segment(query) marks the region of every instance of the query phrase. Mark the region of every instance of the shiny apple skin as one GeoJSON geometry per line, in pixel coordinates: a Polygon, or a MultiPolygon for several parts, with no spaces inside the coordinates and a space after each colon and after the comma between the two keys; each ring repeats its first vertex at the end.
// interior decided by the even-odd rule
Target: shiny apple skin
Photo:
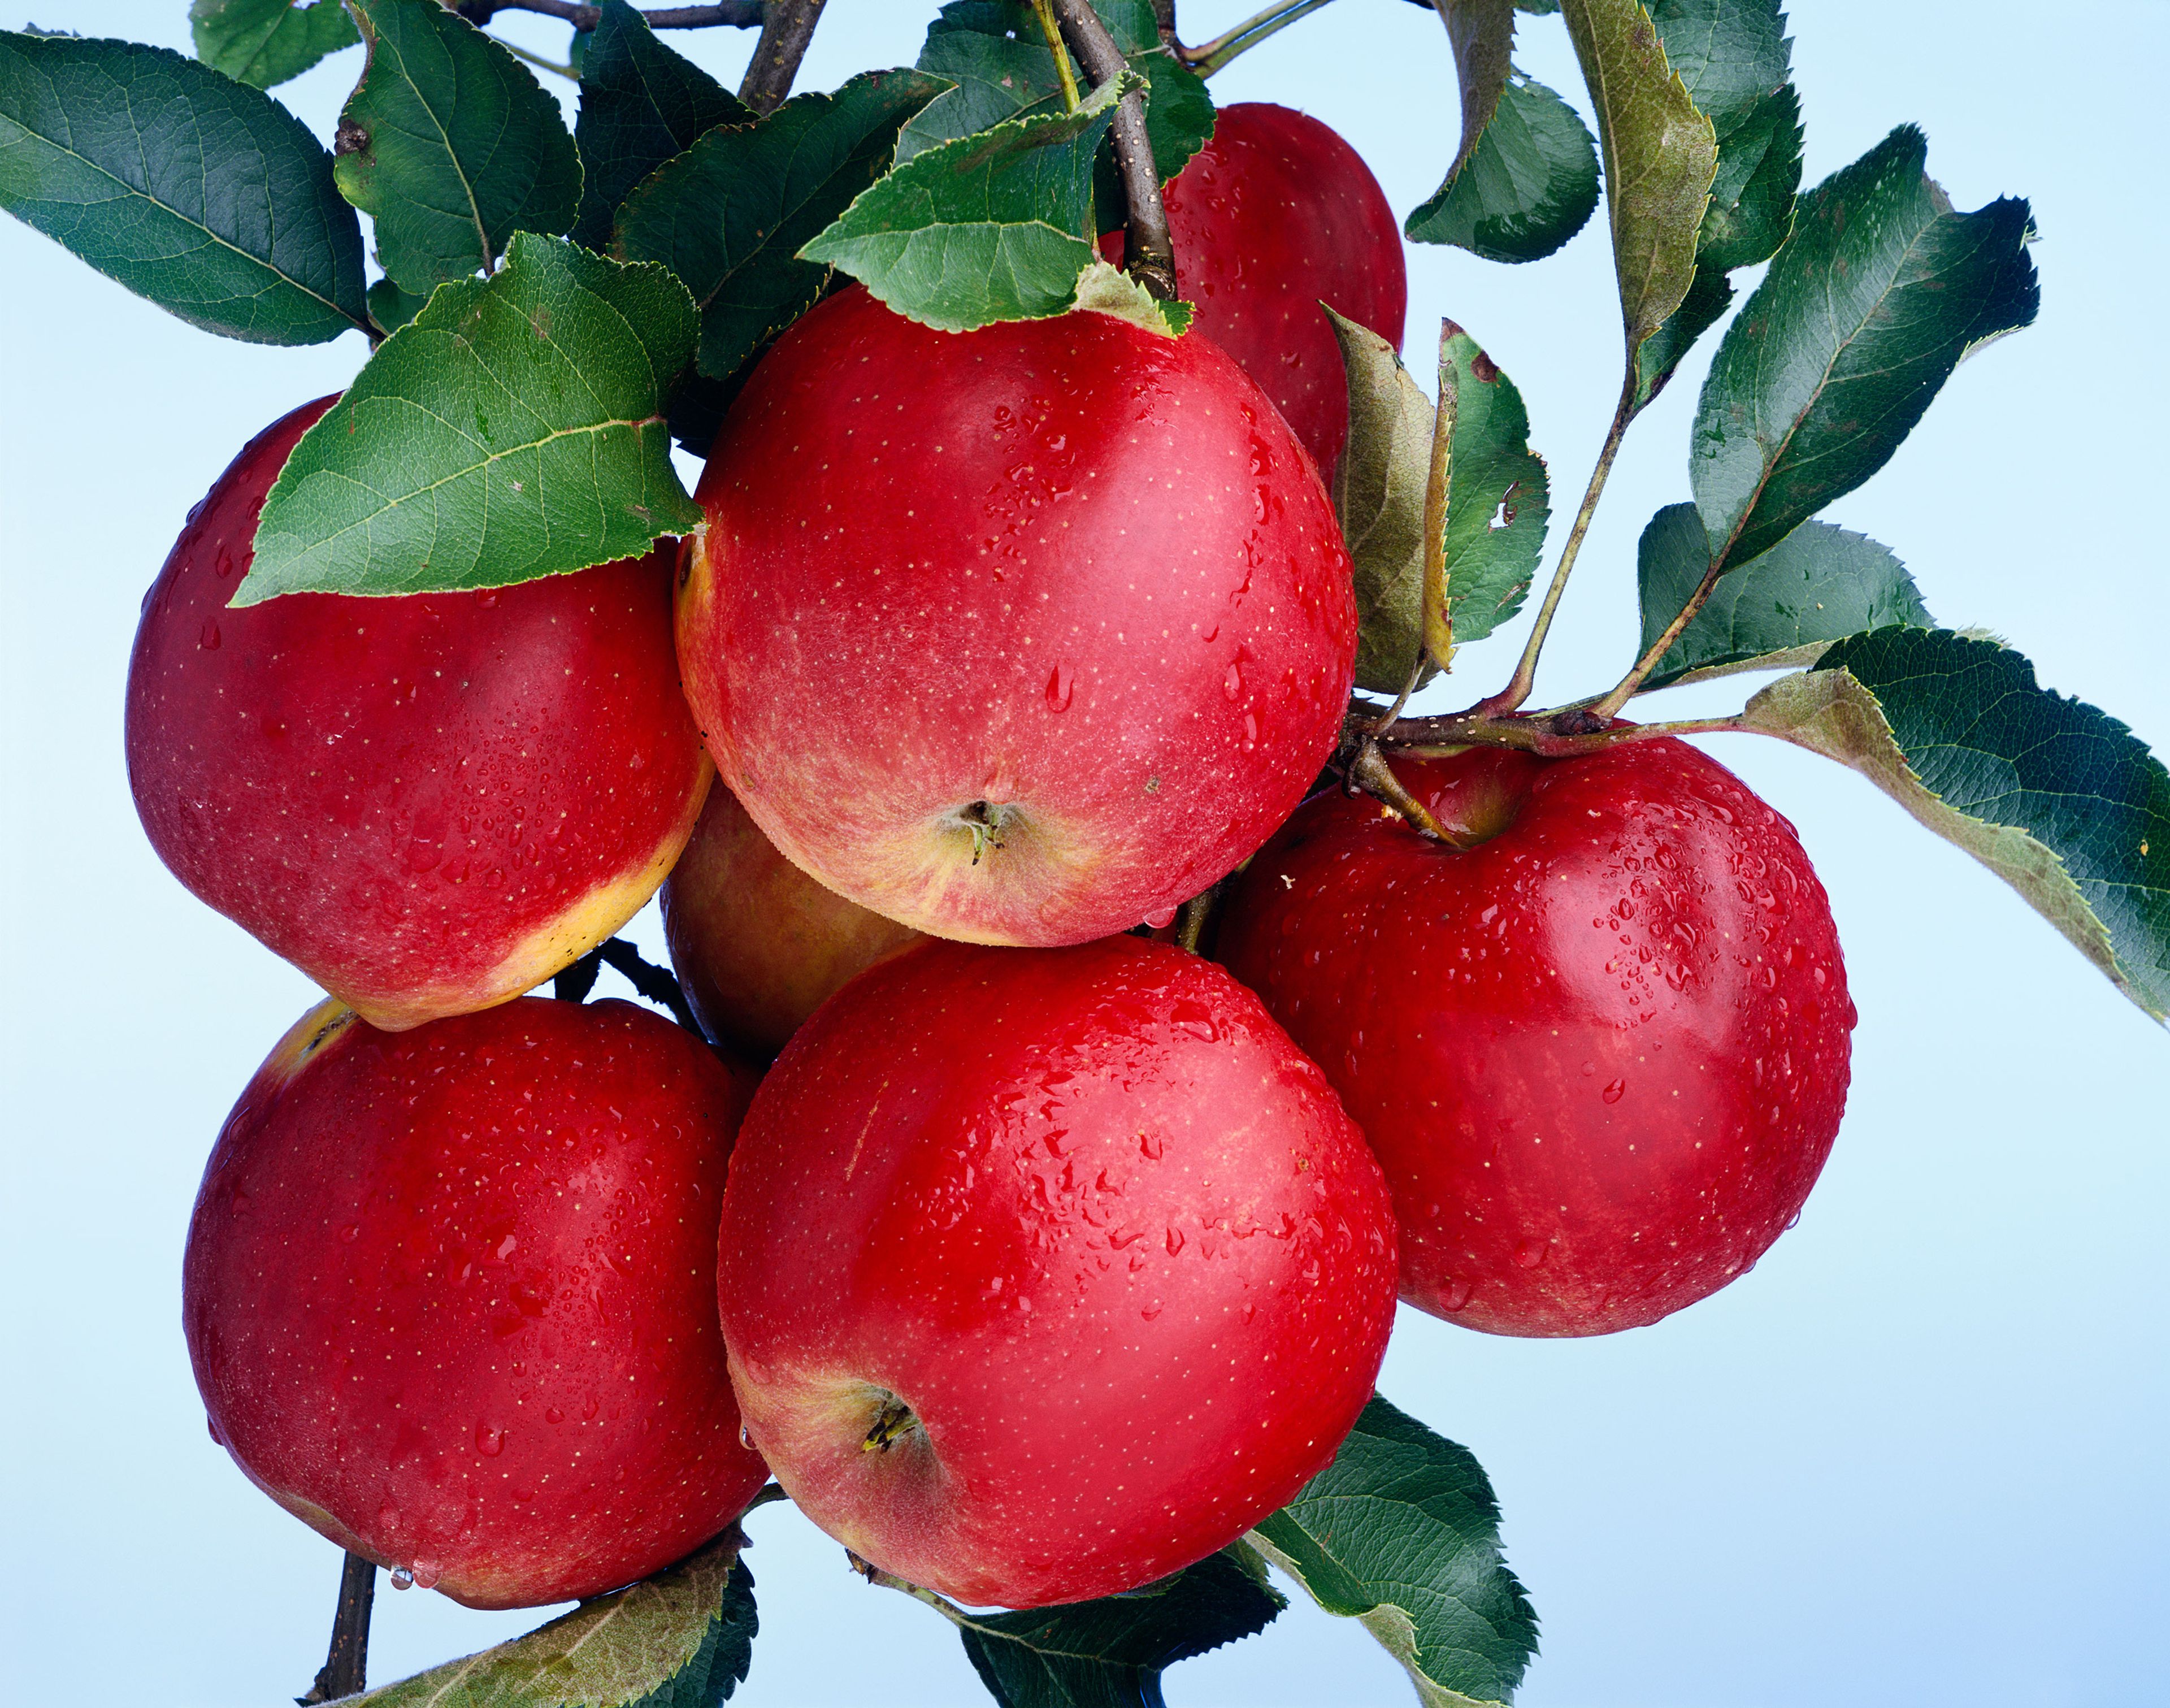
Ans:
{"type": "Polygon", "coordinates": [[[759,1457],[742,1446],[714,1309],[714,1266],[726,1157],[756,1079],[671,1023],[620,1001],[580,1005],[537,997],[396,1034],[377,1031],[334,1001],[307,1015],[260,1068],[226,1123],[206,1169],[184,1257],[184,1316],[191,1360],[214,1432],[257,1486],[333,1541],[476,1608],[530,1607],[601,1593],[671,1564],[730,1524],[765,1480],[759,1457]]]}
{"type": "Polygon", "coordinates": [[[755,1100],[732,1164],[718,1276],[734,1381],[751,1435],[801,1510],[868,1561],[970,1604],[1034,1606],[1118,1593],[1173,1571],[1237,1538],[1328,1462],[1371,1393],[1392,1320],[1396,1257],[1391,1207],[1377,1165],[1316,1068],[1221,970],[1173,947],[1125,937],[1055,952],[924,944],[849,983],[791,1041],[755,1100]],[[863,1444],[891,1395],[918,1420],[882,1452],[863,1444]]]}
{"type": "Polygon", "coordinates": [[[381,597],[296,593],[238,609],[227,605],[249,567],[259,508],[293,445],[336,399],[324,397],[291,412],[249,443],[195,511],[145,601],[128,678],[126,748],[134,800],[152,846],[186,887],[381,1027],[395,1029],[501,1002],[533,987],[611,934],[648,901],[692,832],[711,773],[676,683],[667,551],[489,592],[381,597]]]}
{"type": "Polygon", "coordinates": [[[1354,667],[1352,572],[1329,504],[1309,461],[1263,394],[1208,340],[1168,338],[1094,311],[947,335],[903,319],[856,286],[826,300],[785,333],[732,405],[698,490],[710,526],[685,547],[678,608],[678,649],[687,693],[723,777],[784,856],[851,901],[924,932],[970,940],[1045,946],[1091,940],[1170,911],[1253,853],[1302,796],[1336,736],[1354,667]]]}
{"type": "Polygon", "coordinates": [[[1466,850],[1430,843],[1368,797],[1315,796],[1246,870],[1228,898],[1216,951],[1326,1071],[1380,1158],[1396,1196],[1405,1299],[1446,1320],[1506,1336],[1588,1336],[1649,1324],[1708,1295],[1746,1271],[1798,1214],[1828,1155],[1844,1110],[1854,1015],[1829,902],[1791,826],[1714,760],[1671,738],[1650,738],[1585,757],[1547,761],[1492,748],[1395,769],[1447,827],[1498,830],[1466,850]]]}
{"type": "MultiPolygon", "coordinates": [[[[1325,475],[1330,477],[1348,436],[1346,377],[1338,342],[1319,305],[1322,300],[1399,347],[1404,335],[1408,291],[1402,233],[1382,189],[1357,152],[1334,130],[1311,116],[1272,103],[1236,103],[1217,110],[1213,135],[1164,192],[1182,296],[1197,307],[1195,327],[1221,345],[1268,394],[1325,475]]],[[[1120,256],[1120,235],[1103,248],[1120,256]]]]}
{"type": "Polygon", "coordinates": [[[713,786],[692,836],[659,895],[671,961],[690,1007],[708,1037],[750,1056],[770,1059],[822,1002],[856,974],[922,940],[922,934],[853,903],[819,884],[778,854],[725,785],[713,786]]]}

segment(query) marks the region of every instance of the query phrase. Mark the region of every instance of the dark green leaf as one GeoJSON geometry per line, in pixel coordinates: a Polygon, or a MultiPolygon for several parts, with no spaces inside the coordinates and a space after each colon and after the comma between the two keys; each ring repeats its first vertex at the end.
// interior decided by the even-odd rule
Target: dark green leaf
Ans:
{"type": "Polygon", "coordinates": [[[407,324],[419,313],[428,300],[427,296],[406,292],[388,278],[377,281],[369,286],[367,298],[371,317],[381,330],[389,333],[407,324]]]}
{"type": "Polygon", "coordinates": [[[0,32],[0,205],[129,288],[200,328],[248,341],[288,345],[322,342],[366,322],[360,226],[334,191],[331,158],[301,122],[270,97],[174,52],[130,42],[0,32]]]}
{"type": "Polygon", "coordinates": [[[1649,8],[1672,68],[1698,109],[1710,117],[1721,137],[1790,78],[1790,48],[1779,0],[1653,0],[1649,8]]]}
{"type": "Polygon", "coordinates": [[[338,0],[194,0],[189,13],[197,58],[236,80],[259,88],[268,88],[300,75],[329,54],[355,44],[360,39],[355,26],[338,0]]]}
{"type": "Polygon", "coordinates": [[[1777,681],[1750,700],[1745,722],[1852,765],[1932,830],[1964,848],[2003,877],[2137,1004],[2157,1020],[2170,1015],[2170,774],[2122,723],[2088,704],[2039,688],[2029,661],[1997,643],[1951,633],[1896,628],[1841,640],[1825,651],[1814,669],[1777,681]]]}
{"type": "Polygon", "coordinates": [[[1357,1618],[1408,1670],[1421,1701],[1433,1708],[1509,1701],[1537,1648],[1537,1623],[1526,1594],[1505,1563],[1499,1539],[1499,1505],[1474,1456],[1376,1396],[1333,1461],[1288,1507],[1262,1523],[1251,1539],[1331,1614],[1357,1618]]]}
{"type": "Polygon", "coordinates": [[[1768,260],[1789,233],[1801,172],[1802,127],[1798,95],[1789,84],[1765,95],[1735,126],[1719,136],[1718,171],[1699,236],[1698,259],[1702,265],[1730,270],[1768,260]]]}
{"type": "Polygon", "coordinates": [[[1515,24],[1512,0],[1449,0],[1441,10],[1456,62],[1462,125],[1460,142],[1448,175],[1451,179],[1468,160],[1496,110],[1510,73],[1515,24]]]}
{"type": "Polygon", "coordinates": [[[1563,10],[1599,120],[1628,370],[1633,375],[1641,347],[1677,309],[1694,281],[1697,241],[1718,160],[1715,131],[1670,65],[1651,17],[1638,0],[1563,0],[1563,10]]]}
{"type": "Polygon", "coordinates": [[[757,1623],[751,1574],[739,1555],[744,1540],[735,1528],[680,1564],[625,1590],[593,1599],[520,1638],[352,1699],[355,1708],[717,1708],[747,1676],[757,1623]]]}
{"type": "Polygon", "coordinates": [[[567,243],[521,232],[498,274],[440,286],[418,316],[381,345],[340,399],[297,443],[261,511],[253,566],[233,601],[243,606],[296,590],[388,594],[506,586],[642,553],[655,538],[698,526],[703,515],[673,474],[662,405],[674,377],[690,360],[698,322],[681,285],[663,267],[614,264],[567,243]]]}
{"type": "Polygon", "coordinates": [[[1218,1553],[1165,1580],[1126,1595],[1030,1612],[975,1615],[952,1610],[975,1670],[1002,1708],[1162,1708],[1160,1675],[1167,1667],[1262,1630],[1286,1605],[1248,1550],[1218,1553]]]}
{"type": "Polygon", "coordinates": [[[702,311],[699,369],[711,378],[725,379],[819,298],[831,276],[829,266],[798,258],[801,249],[835,222],[881,174],[890,161],[899,127],[944,90],[941,81],[914,70],[863,73],[834,93],[796,96],[757,124],[719,127],[645,179],[621,210],[612,249],[624,259],[663,262],[680,276],[702,311]]]}
{"type": "MultiPolygon", "coordinates": [[[[1851,635],[1894,625],[1934,626],[1911,578],[1896,556],[1880,543],[1825,522],[1805,522],[1769,552],[1727,573],[1646,682],[1649,688],[1740,671],[1813,663],[1830,643],[1851,635]]],[[[1638,553],[1644,651],[1654,645],[1686,604],[1708,567],[1708,542],[1693,504],[1677,504],[1659,511],[1644,532],[1638,553]]]]}
{"type": "Polygon", "coordinates": [[[718,125],[751,125],[756,115],[720,83],[658,39],[640,13],[624,0],[604,0],[596,28],[584,51],[576,139],[585,174],[580,214],[571,234],[576,242],[599,252],[608,244],[617,212],[635,185],[718,125]]]}
{"type": "Polygon", "coordinates": [[[1690,465],[1696,498],[1718,560],[1727,565],[1761,554],[1821,506],[1859,485],[1885,463],[1961,358],[1983,342],[2033,321],[2039,290],[2025,247],[2032,231],[2025,202],[2007,197],[1971,214],[1959,214],[1922,171],[1927,144],[1919,130],[1905,126],[1802,199],[1793,233],[1721,345],[1699,404],[1690,465]]]}
{"type": "Polygon", "coordinates": [[[1516,73],[1502,90],[1498,106],[1467,161],[1406,220],[1405,232],[1414,241],[1458,245],[1489,260],[1508,262],[1535,261],[1555,252],[1585,225],[1599,199],[1599,169],[1595,143],[1575,112],[1553,89],[1516,73]]]}
{"type": "Polygon", "coordinates": [[[368,51],[367,67],[341,115],[337,173],[341,192],[374,219],[377,258],[387,273],[404,290],[418,292],[494,266],[516,230],[561,234],[572,224],[581,190],[580,161],[556,102],[502,45],[431,0],[348,0],[360,19],[368,51]]]}
{"type": "MultiPolygon", "coordinates": [[[[1383,339],[1328,308],[1344,360],[1350,399],[1350,436],[1333,485],[1337,511],[1354,565],[1360,621],[1356,683],[1371,692],[1397,695],[1407,682],[1423,635],[1424,515],[1436,410],[1383,339]]],[[[1548,518],[1548,480],[1543,460],[1527,447],[1527,415],[1518,390],[1466,333],[1449,321],[1441,353],[1456,391],[1445,540],[1447,603],[1456,644],[1483,639],[1518,611],[1534,574],[1548,518]]],[[[1428,663],[1422,681],[1436,673],[1428,663]]]]}
{"type": "Polygon", "coordinates": [[[894,310],[943,330],[966,330],[996,321],[1045,317],[1071,306],[1082,270],[1098,257],[1092,236],[1093,155],[1109,127],[1118,99],[1141,81],[1128,71],[1095,90],[1075,113],[1022,117],[926,150],[898,166],[858,198],[843,216],[799,252],[804,259],[828,263],[858,279],[894,310]]]}
{"type": "Polygon", "coordinates": [[[1734,291],[1723,268],[1699,265],[1687,295],[1669,319],[1640,346],[1636,356],[1636,387],[1632,405],[1638,411],[1649,404],[1670,379],[1680,361],[1700,335],[1724,314],[1734,299],[1734,291]]]}

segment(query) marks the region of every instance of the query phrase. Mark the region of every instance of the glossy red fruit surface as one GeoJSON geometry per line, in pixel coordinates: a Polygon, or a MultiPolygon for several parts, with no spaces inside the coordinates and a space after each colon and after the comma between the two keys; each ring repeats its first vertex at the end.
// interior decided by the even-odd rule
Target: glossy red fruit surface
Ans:
{"type": "Polygon", "coordinates": [[[1325,475],[1330,478],[1349,431],[1346,381],[1339,345],[1318,303],[1323,301],[1399,347],[1404,334],[1408,284],[1400,228],[1380,185],[1357,152],[1333,129],[1305,114],[1269,103],[1237,103],[1218,109],[1213,135],[1165,191],[1181,296],[1197,306],[1195,326],[1222,346],[1265,389],[1325,475]]]}
{"type": "Polygon", "coordinates": [[[214,1432],[253,1481],[324,1536],[473,1607],[535,1606],[606,1591],[670,1564],[726,1527],[763,1482],[764,1466],[741,1443],[714,1308],[716,1242],[728,1150],[755,1080],[681,1029],[630,1004],[528,999],[393,1035],[377,1031],[334,1002],[306,1015],[261,1067],[220,1133],[197,1198],[184,1265],[184,1321],[191,1357],[214,1432]]]}
{"type": "Polygon", "coordinates": [[[1056,952],[924,944],[847,984],[788,1045],[753,1103],[732,1165],[718,1276],[734,1381],[752,1436],[800,1508],[867,1560],[968,1602],[1030,1607],[1126,1590],[1180,1568],[1239,1536],[1328,1463],[1370,1395],[1392,1320],[1395,1268],[1392,1209],[1376,1165],[1318,1070],[1221,969],[1175,948],[1124,937],[1056,952]]]}
{"type": "Polygon", "coordinates": [[[1461,850],[1426,840],[1371,799],[1315,796],[1246,870],[1228,898],[1217,951],[1327,1072],[1379,1156],[1396,1196],[1405,1298],[1436,1315],[1498,1334],[1587,1335],[1649,1324],[1711,1293],[1747,1269],[1798,1214],[1828,1154],[1845,1106],[1853,1012],[1828,902],[1791,827],[1719,764],[1681,742],[1660,737],[1554,762],[1492,748],[1395,769],[1448,829],[1482,839],[1461,850]]]}
{"type": "Polygon", "coordinates": [[[1284,421],[1231,360],[1205,338],[1164,338],[1112,315],[1088,311],[949,335],[905,320],[856,287],[820,304],[780,339],[735,402],[698,489],[710,527],[685,548],[678,610],[679,652],[687,693],[720,770],[757,825],[792,861],[851,901],[919,929],[970,940],[1045,945],[1087,941],[1170,911],[1250,854],[1301,798],[1338,731],[1354,667],[1355,617],[1350,567],[1327,496],[1284,421]]]}
{"type": "Polygon", "coordinates": [[[823,1001],[859,972],[920,940],[920,934],[827,890],[783,857],[749,817],[729,788],[719,782],[712,788],[694,833],[659,895],[671,964],[691,1008],[708,1036],[754,1056],[771,1057],[823,1001]]]}
{"type": "Polygon", "coordinates": [[[676,679],[666,552],[487,592],[377,598],[296,593],[240,609],[227,605],[249,566],[259,508],[295,442],[335,399],[326,397],[291,412],[249,443],[196,509],[145,601],[129,675],[126,736],[131,787],[146,833],[162,859],[190,890],[381,1026],[395,1028],[500,1002],[533,986],[604,939],[646,902],[690,833],[711,773],[676,679]]]}

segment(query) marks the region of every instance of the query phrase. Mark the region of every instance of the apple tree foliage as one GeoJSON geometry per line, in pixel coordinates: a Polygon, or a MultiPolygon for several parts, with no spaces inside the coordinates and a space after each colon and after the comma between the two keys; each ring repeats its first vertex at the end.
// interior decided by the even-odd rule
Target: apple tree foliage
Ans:
{"type": "MultiPolygon", "coordinates": [[[[856,279],[900,313],[948,330],[1112,306],[1180,336],[1184,305],[1153,303],[1098,259],[1128,207],[1110,132],[1118,102],[1141,96],[1153,176],[1171,179],[1213,132],[1206,72],[1326,0],[1289,0],[1201,50],[1181,49],[1147,0],[1094,0],[1120,62],[1098,86],[1053,45],[1054,11],[1017,0],[950,0],[932,18],[918,61],[783,100],[742,100],[667,45],[628,0],[539,7],[575,21],[577,122],[485,26],[502,0],[193,0],[194,59],[140,43],[0,31],[0,205],[131,289],[202,329],[255,343],[312,344],[361,332],[370,353],[341,401],[301,440],[264,509],[243,604],[307,589],[374,596],[503,586],[622,558],[700,522],[668,455],[673,436],[698,453],[759,354],[828,292],[856,279]],[[329,54],[360,44],[360,75],[328,147],[268,92],[329,54]]],[[[1783,670],[1734,716],[1692,725],[1773,735],[1847,764],[2005,878],[2143,1009],[2170,1016],[2170,773],[2114,717],[2052,690],[2001,640],[1938,626],[1893,550],[1815,517],[1885,465],[1959,362],[2038,313],[2028,207],[2010,197],[1960,212],[1926,172],[1927,140],[1909,125],[1802,194],[1802,120],[1779,0],[1437,0],[1462,115],[1438,191],[1407,216],[1407,236],[1512,264],[1553,254],[1606,204],[1624,333],[1619,407],[1513,683],[1462,715],[1416,718],[1358,701],[1344,759],[1486,742],[1563,754],[1676,726],[1612,723],[1638,693],[1737,672],[1783,670]],[[1770,263],[1724,335],[1694,415],[1685,499],[1651,518],[1638,554],[1642,623],[1633,665],[1612,688],[1550,713],[1523,710],[1532,664],[1622,434],[1735,299],[1734,272],[1770,263]],[[1596,123],[1514,65],[1518,28],[1566,29],[1596,123]]],[[[1264,1561],[1382,1641],[1430,1704],[1507,1703],[1537,1647],[1535,1614],[1501,1555],[1498,1504],[1472,1455],[1377,1400],[1320,1476],[1243,1543],[1130,1596],[1029,1614],[972,1612],[865,1568],[951,1619],[989,1692],[1015,1708],[1157,1703],[1166,1666],[1264,1629],[1283,1606],[1264,1561]]],[[[1352,422],[1333,491],[1356,570],[1362,689],[1403,696],[1521,610],[1535,584],[1555,504],[1521,394],[1470,331],[1444,327],[1430,395],[1382,339],[1337,315],[1352,422]]],[[[368,1694],[368,1702],[690,1708],[724,1701],[748,1673],[757,1620],[735,1531],[668,1571],[498,1647],[368,1694]]],[[[594,982],[594,956],[559,979],[575,998],[594,982]]],[[[765,8],[742,4],[702,22],[756,22],[765,8]]]]}

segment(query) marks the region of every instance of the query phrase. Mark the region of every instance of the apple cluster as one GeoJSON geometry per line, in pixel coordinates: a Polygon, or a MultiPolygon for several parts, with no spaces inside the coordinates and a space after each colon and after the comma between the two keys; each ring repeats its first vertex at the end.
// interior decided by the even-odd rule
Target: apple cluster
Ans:
{"type": "Polygon", "coordinates": [[[1839,1124],[1853,1016],[1828,904],[1790,827],[1699,751],[1661,738],[1559,760],[1484,747],[1399,768],[1443,838],[1367,796],[1318,789],[1348,711],[1358,628],[1350,561],[1324,484],[1349,430],[1339,361],[1320,299],[1399,344],[1406,299],[1397,224],[1361,160],[1317,121],[1270,105],[1232,105],[1168,195],[1193,331],[1091,309],[950,335],[898,316],[858,286],[831,295],[783,334],[734,399],[698,488],[706,531],[639,558],[489,591],[372,599],[307,592],[233,608],[266,492],[328,398],[300,407],[252,441],[195,511],[146,600],[128,687],[129,774],[149,839],[179,880],[330,993],[271,1052],[218,1135],[193,1216],[184,1272],[186,1336],[214,1436],[270,1497],[343,1546],[475,1607],[589,1597],[655,1571],[731,1524],[768,1478],[866,1562],[970,1604],[1040,1607],[1136,1588],[1239,1538],[1326,1466],[1371,1394],[1397,1302],[1497,1334],[1584,1336],[1653,1322],[1742,1273],[1799,1211],[1839,1124]],[[631,1004],[525,995],[607,939],[660,891],[672,962],[706,1039],[631,1004]],[[1168,941],[1177,910],[1232,875],[1215,931],[1168,941]]]}

